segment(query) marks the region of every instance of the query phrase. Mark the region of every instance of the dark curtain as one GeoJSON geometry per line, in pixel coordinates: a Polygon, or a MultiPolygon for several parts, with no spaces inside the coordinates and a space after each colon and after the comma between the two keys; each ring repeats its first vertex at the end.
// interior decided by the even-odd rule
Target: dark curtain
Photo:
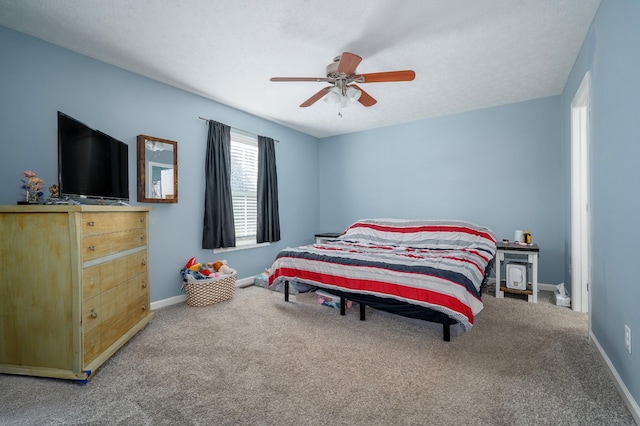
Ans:
{"type": "Polygon", "coordinates": [[[209,121],[207,144],[205,172],[205,193],[204,202],[205,206],[202,247],[204,249],[211,249],[235,246],[235,232],[230,178],[231,174],[231,160],[230,153],[231,147],[230,127],[214,121],[209,121]]]}
{"type": "Polygon", "coordinates": [[[280,231],[279,216],[277,175],[274,139],[262,136],[258,136],[258,146],[259,150],[258,157],[257,203],[257,232],[256,239],[257,243],[268,242],[275,242],[280,240],[280,231]]]}

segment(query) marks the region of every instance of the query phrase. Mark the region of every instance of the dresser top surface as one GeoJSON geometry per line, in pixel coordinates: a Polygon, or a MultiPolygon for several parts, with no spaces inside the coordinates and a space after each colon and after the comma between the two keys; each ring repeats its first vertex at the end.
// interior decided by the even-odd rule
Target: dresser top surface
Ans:
{"type": "Polygon", "coordinates": [[[149,211],[153,210],[153,207],[143,206],[111,206],[89,205],[0,205],[0,213],[50,213],[73,212],[128,212],[149,211]]]}

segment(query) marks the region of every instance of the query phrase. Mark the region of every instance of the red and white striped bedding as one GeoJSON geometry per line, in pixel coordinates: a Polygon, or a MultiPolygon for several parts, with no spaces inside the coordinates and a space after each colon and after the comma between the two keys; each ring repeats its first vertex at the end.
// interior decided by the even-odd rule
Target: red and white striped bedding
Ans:
{"type": "Polygon", "coordinates": [[[287,280],[293,283],[300,282],[324,288],[394,299],[429,308],[444,313],[461,324],[464,330],[468,330],[473,326],[475,316],[481,311],[483,306],[479,291],[487,265],[495,255],[496,240],[492,230],[463,221],[383,219],[359,221],[351,225],[337,240],[282,250],[272,266],[269,281],[270,287],[287,280]]]}

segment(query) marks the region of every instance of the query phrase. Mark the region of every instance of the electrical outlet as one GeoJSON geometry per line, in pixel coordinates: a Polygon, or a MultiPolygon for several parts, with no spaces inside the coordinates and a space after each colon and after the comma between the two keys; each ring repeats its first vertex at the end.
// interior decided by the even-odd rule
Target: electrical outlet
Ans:
{"type": "Polygon", "coordinates": [[[628,352],[631,353],[631,330],[626,324],[625,326],[625,347],[628,352]]]}

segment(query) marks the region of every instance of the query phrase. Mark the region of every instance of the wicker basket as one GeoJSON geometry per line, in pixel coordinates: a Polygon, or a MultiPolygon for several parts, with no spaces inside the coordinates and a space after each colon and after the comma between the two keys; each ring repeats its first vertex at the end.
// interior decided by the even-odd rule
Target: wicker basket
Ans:
{"type": "Polygon", "coordinates": [[[206,306],[227,300],[232,298],[234,294],[236,278],[235,274],[227,276],[202,280],[184,280],[183,284],[187,297],[187,305],[198,307],[206,306]]]}

